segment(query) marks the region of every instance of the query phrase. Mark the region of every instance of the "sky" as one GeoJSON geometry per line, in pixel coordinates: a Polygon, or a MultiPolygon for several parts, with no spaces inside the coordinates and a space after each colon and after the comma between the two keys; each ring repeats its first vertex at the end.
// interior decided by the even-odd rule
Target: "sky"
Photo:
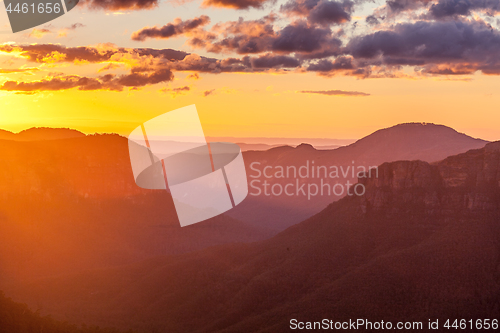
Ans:
{"type": "Polygon", "coordinates": [[[174,109],[195,103],[207,137],[284,137],[358,139],[380,129],[407,122],[423,122],[443,124],[472,136],[490,140],[500,140],[499,84],[500,80],[500,0],[392,0],[388,1],[332,0],[81,0],[76,8],[53,21],[15,34],[11,32],[4,5],[0,4],[0,128],[16,132],[35,126],[75,128],[86,133],[113,132],[126,135],[144,121],[174,109]]]}

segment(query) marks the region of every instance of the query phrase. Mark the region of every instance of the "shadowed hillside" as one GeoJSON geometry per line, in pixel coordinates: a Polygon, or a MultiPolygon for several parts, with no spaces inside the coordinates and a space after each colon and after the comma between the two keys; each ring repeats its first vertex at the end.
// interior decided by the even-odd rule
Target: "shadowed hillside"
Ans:
{"type": "Polygon", "coordinates": [[[347,197],[330,205],[320,213],[270,239],[258,243],[225,245],[181,255],[159,257],[129,266],[42,280],[18,290],[17,297],[42,304],[45,311],[78,323],[84,319],[91,323],[140,328],[146,323],[168,332],[288,332],[290,318],[311,322],[328,318],[336,321],[363,318],[373,321],[418,321],[456,319],[498,318],[500,312],[500,142],[494,142],[483,148],[447,158],[433,165],[422,161],[399,161],[380,165],[379,177],[360,178],[367,189],[365,196],[347,197]]]}
{"type": "Polygon", "coordinates": [[[142,190],[134,182],[128,155],[127,139],[116,135],[94,135],[80,138],[25,142],[0,140],[0,283],[72,272],[89,268],[106,267],[129,263],[157,255],[186,252],[228,242],[246,242],[266,238],[268,233],[226,216],[220,216],[199,224],[181,228],[170,195],[165,191],[142,190]]]}
{"type": "MultiPolygon", "coordinates": [[[[0,294],[0,332],[13,333],[38,333],[42,332],[59,333],[119,333],[120,331],[110,328],[89,327],[83,326],[80,327],[63,322],[57,321],[49,316],[41,316],[38,311],[34,312],[29,309],[27,305],[14,302],[9,298],[6,298],[1,291],[0,294]]],[[[128,333],[133,333],[132,331],[128,331],[128,333]]]]}

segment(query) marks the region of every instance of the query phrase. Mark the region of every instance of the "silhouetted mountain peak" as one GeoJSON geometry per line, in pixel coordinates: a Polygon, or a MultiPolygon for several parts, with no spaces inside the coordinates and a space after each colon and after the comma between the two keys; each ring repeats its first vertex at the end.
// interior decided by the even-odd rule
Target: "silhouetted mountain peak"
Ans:
{"type": "Polygon", "coordinates": [[[22,131],[16,134],[5,130],[0,130],[0,139],[8,140],[21,141],[32,141],[53,140],[75,138],[85,137],[85,134],[76,130],[68,128],[56,128],[38,127],[34,127],[22,131]]]}
{"type": "Polygon", "coordinates": [[[306,143],[302,143],[295,148],[297,149],[301,149],[316,150],[311,144],[306,143]]]}
{"type": "Polygon", "coordinates": [[[481,148],[489,141],[473,138],[446,126],[429,123],[406,123],[379,130],[363,138],[348,146],[341,148],[349,151],[352,157],[361,156],[381,163],[387,161],[420,159],[428,162],[440,160],[448,156],[464,152],[464,146],[468,149],[481,148]]]}
{"type": "Polygon", "coordinates": [[[485,146],[485,150],[489,152],[494,151],[500,151],[500,141],[497,141],[489,143],[485,146]]]}

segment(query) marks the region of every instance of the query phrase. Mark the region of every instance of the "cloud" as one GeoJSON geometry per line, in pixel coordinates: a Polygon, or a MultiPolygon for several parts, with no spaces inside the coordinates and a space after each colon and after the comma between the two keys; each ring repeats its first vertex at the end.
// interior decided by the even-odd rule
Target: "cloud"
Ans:
{"type": "Polygon", "coordinates": [[[464,22],[458,21],[432,22],[421,21],[414,23],[402,23],[395,25],[394,30],[384,30],[351,39],[344,51],[358,61],[389,66],[420,66],[421,72],[432,74],[470,74],[479,70],[487,74],[500,74],[500,33],[481,21],[474,21],[464,22]]]}
{"type": "Polygon", "coordinates": [[[218,7],[236,9],[244,9],[255,8],[259,9],[263,8],[264,4],[267,2],[275,2],[275,0],[218,0],[204,0],[202,4],[203,7],[218,7]]]}
{"type": "Polygon", "coordinates": [[[295,24],[287,26],[280,31],[272,43],[272,51],[289,53],[296,52],[308,53],[317,52],[326,48],[332,43],[337,43],[336,39],[332,37],[331,32],[329,29],[318,28],[310,26],[302,22],[300,22],[295,24]]]}
{"type": "Polygon", "coordinates": [[[98,73],[106,71],[120,68],[122,66],[119,64],[114,63],[110,63],[105,66],[99,69],[98,72],[98,73]]]}
{"type": "Polygon", "coordinates": [[[66,62],[75,62],[80,63],[84,62],[91,63],[101,63],[113,61],[127,63],[135,59],[139,62],[141,59],[148,60],[155,59],[159,62],[164,61],[174,61],[183,60],[189,53],[181,51],[170,49],[130,48],[119,48],[110,44],[103,44],[95,46],[68,47],[57,44],[38,44],[22,45],[0,44],[0,52],[17,54],[31,62],[43,63],[66,62]]]}
{"type": "Polygon", "coordinates": [[[215,89],[210,89],[212,90],[207,90],[203,92],[203,96],[206,97],[214,94],[215,93],[215,89]]]}
{"type": "Polygon", "coordinates": [[[0,90],[9,91],[26,92],[47,91],[51,91],[64,90],[73,88],[78,87],[82,87],[82,91],[86,88],[102,84],[96,79],[90,79],[85,77],[71,76],[66,76],[64,77],[60,77],[49,79],[45,79],[40,81],[26,82],[7,81],[1,87],[0,85],[0,90]]]}
{"type": "Polygon", "coordinates": [[[494,13],[500,11],[500,0],[466,0],[468,1],[460,0],[440,0],[436,3],[432,4],[429,10],[430,14],[435,18],[442,18],[459,15],[464,16],[470,15],[472,10],[484,10],[490,13],[488,14],[494,17],[494,13]]]}
{"type": "Polygon", "coordinates": [[[298,91],[299,93],[312,94],[318,94],[330,96],[370,96],[370,94],[361,92],[353,91],[333,90],[326,90],[324,91],[298,91]]]}
{"type": "MultiPolygon", "coordinates": [[[[201,21],[194,21],[203,17],[185,21],[177,21],[176,29],[183,31],[190,29],[188,42],[211,52],[241,54],[218,59],[171,49],[123,48],[110,44],[103,44],[92,46],[67,47],[59,44],[34,44],[28,45],[0,44],[0,52],[10,54],[18,58],[24,58],[27,63],[48,64],[52,67],[65,63],[82,64],[103,64],[91,68],[102,67],[94,76],[82,77],[65,74],[56,78],[48,76],[38,81],[5,83],[2,90],[20,91],[50,87],[76,88],[81,90],[98,89],[119,91],[124,89],[172,81],[175,72],[182,71],[189,72],[189,79],[198,79],[200,73],[250,73],[285,72],[293,68],[297,72],[314,72],[322,76],[348,75],[360,78],[469,75],[479,71],[488,74],[500,75],[500,32],[483,21],[471,19],[406,22],[387,26],[382,30],[352,37],[342,36],[348,43],[344,45],[328,25],[311,24],[301,17],[288,24],[276,25],[277,16],[270,15],[260,19],[247,21],[243,19],[216,24],[206,31],[200,28],[201,21]],[[120,70],[119,75],[102,76],[98,74],[116,68],[120,70]],[[195,39],[203,35],[213,36],[196,43],[195,39]],[[408,66],[414,70],[413,74],[407,71],[408,66]]],[[[65,72],[66,64],[60,68],[65,72]]],[[[215,92],[208,90],[207,96],[215,92]]]]}
{"type": "Polygon", "coordinates": [[[194,72],[189,77],[193,79],[199,79],[199,73],[248,72],[264,72],[271,68],[275,71],[282,67],[293,67],[299,65],[298,61],[291,57],[283,56],[265,55],[257,58],[245,57],[241,59],[233,58],[219,59],[203,57],[197,55],[169,49],[153,49],[141,48],[133,49],[118,48],[112,45],[104,45],[81,47],[68,47],[51,44],[42,44],[22,45],[2,44],[0,48],[0,52],[11,53],[24,58],[29,62],[54,65],[58,63],[97,64],[107,64],[97,71],[99,73],[118,68],[128,69],[129,73],[120,75],[110,74],[94,77],[84,77],[59,73],[57,77],[49,75],[42,80],[27,82],[7,81],[0,88],[5,91],[30,91],[63,90],[77,88],[81,90],[98,90],[121,91],[126,87],[135,88],[174,80],[174,71],[183,71],[194,72]]]}
{"type": "Polygon", "coordinates": [[[50,59],[54,60],[54,56],[60,55],[55,62],[73,62],[77,60],[81,61],[84,60],[88,62],[95,63],[109,61],[112,56],[120,52],[118,49],[106,47],[67,47],[55,44],[42,44],[20,45],[18,46],[14,45],[4,44],[0,46],[0,52],[11,53],[18,53],[22,56],[33,62],[43,63],[50,59]]]}
{"type": "Polygon", "coordinates": [[[426,5],[435,0],[388,0],[386,3],[387,8],[391,13],[392,11],[392,15],[412,10],[416,10],[420,8],[425,7],[426,5]]]}
{"type": "Polygon", "coordinates": [[[0,74],[4,74],[21,73],[30,72],[39,71],[39,68],[33,67],[29,68],[25,68],[13,69],[1,69],[0,67],[0,74]]]}
{"type": "Polygon", "coordinates": [[[100,90],[121,91],[126,87],[136,88],[144,86],[173,80],[173,73],[167,70],[162,70],[154,73],[134,73],[116,76],[112,74],[108,74],[97,78],[82,77],[74,75],[61,76],[29,82],[25,82],[7,81],[0,86],[0,90],[6,91],[21,92],[59,91],[77,88],[83,91],[100,90]]]}
{"type": "Polygon", "coordinates": [[[143,41],[149,38],[166,39],[184,34],[200,27],[209,23],[211,19],[205,15],[201,16],[190,20],[183,21],[178,18],[173,23],[169,23],[161,27],[144,28],[140,30],[133,33],[131,39],[137,41],[143,41]]]}
{"type": "Polygon", "coordinates": [[[310,71],[323,72],[344,71],[348,71],[353,70],[356,68],[351,57],[341,56],[342,57],[337,57],[334,61],[330,61],[325,59],[319,61],[308,66],[307,70],[310,71]]]}
{"type": "Polygon", "coordinates": [[[306,17],[310,24],[317,24],[325,26],[336,24],[341,24],[351,20],[351,15],[354,6],[354,2],[347,0],[342,1],[312,0],[290,0],[280,7],[280,11],[290,16],[295,16],[306,17]]]}
{"type": "Polygon", "coordinates": [[[88,7],[92,9],[99,9],[112,11],[125,10],[143,10],[156,8],[159,4],[159,0],[81,0],[80,2],[85,4],[88,7]]]}
{"type": "Polygon", "coordinates": [[[85,25],[81,23],[74,23],[68,27],[62,28],[62,29],[58,31],[58,37],[66,37],[68,32],[71,31],[73,31],[79,28],[85,27],[85,25]]]}
{"type": "Polygon", "coordinates": [[[188,42],[188,44],[195,48],[205,48],[208,52],[217,53],[221,53],[234,52],[240,54],[260,53],[270,49],[270,46],[275,35],[272,24],[277,17],[272,16],[267,16],[257,20],[251,20],[247,21],[241,18],[237,21],[230,21],[214,25],[210,31],[198,31],[193,34],[188,42]]]}
{"type": "Polygon", "coordinates": [[[188,86],[182,86],[184,87],[170,88],[164,88],[159,91],[162,93],[168,94],[173,98],[175,98],[180,95],[184,95],[188,92],[189,92],[191,88],[188,86]]]}
{"type": "Polygon", "coordinates": [[[201,78],[198,73],[194,73],[189,75],[185,78],[192,80],[200,80],[201,78]]]}
{"type": "Polygon", "coordinates": [[[29,33],[28,37],[31,37],[39,39],[43,37],[48,34],[51,34],[52,32],[51,30],[44,28],[40,29],[36,28],[32,30],[31,33],[29,33]]]}
{"type": "Polygon", "coordinates": [[[255,58],[251,58],[251,63],[253,68],[292,68],[300,66],[300,61],[293,57],[281,55],[273,55],[269,53],[262,56],[255,58]]]}
{"type": "Polygon", "coordinates": [[[281,54],[289,54],[294,53],[297,59],[312,59],[326,57],[339,54],[342,42],[334,36],[329,28],[310,25],[302,20],[296,21],[275,32],[273,23],[277,18],[273,16],[267,16],[258,20],[245,21],[241,18],[237,21],[232,21],[214,25],[210,31],[197,32],[188,40],[188,44],[195,48],[202,48],[211,53],[221,53],[254,54],[271,52],[281,54]]]}
{"type": "Polygon", "coordinates": [[[372,15],[368,15],[370,16],[367,16],[365,20],[367,24],[371,26],[376,25],[380,24],[379,23],[379,21],[376,16],[372,15]]]}
{"type": "Polygon", "coordinates": [[[58,63],[108,63],[101,71],[107,70],[118,65],[123,65],[137,72],[151,72],[166,69],[173,71],[185,71],[211,73],[263,71],[258,68],[252,68],[251,58],[246,57],[242,59],[234,58],[218,59],[205,57],[180,51],[169,49],[131,48],[121,48],[111,45],[104,45],[80,47],[69,47],[53,44],[43,44],[21,45],[0,44],[0,52],[11,53],[25,58],[30,62],[53,64],[58,63]]]}

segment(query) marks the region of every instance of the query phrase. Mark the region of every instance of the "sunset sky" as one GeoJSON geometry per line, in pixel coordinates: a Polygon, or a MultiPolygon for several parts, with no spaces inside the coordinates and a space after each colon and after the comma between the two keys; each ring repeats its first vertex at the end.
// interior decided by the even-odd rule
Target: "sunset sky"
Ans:
{"type": "Polygon", "coordinates": [[[456,0],[331,1],[321,0],[171,0],[81,0],[78,6],[67,14],[41,26],[12,35],[4,6],[0,4],[0,128],[16,132],[33,126],[70,127],[86,132],[115,132],[126,135],[141,123],[164,112],[196,103],[206,136],[258,137],[296,137],[353,139],[362,137],[378,129],[406,122],[429,122],[447,125],[472,136],[490,140],[500,140],[500,0],[456,0]]]}

